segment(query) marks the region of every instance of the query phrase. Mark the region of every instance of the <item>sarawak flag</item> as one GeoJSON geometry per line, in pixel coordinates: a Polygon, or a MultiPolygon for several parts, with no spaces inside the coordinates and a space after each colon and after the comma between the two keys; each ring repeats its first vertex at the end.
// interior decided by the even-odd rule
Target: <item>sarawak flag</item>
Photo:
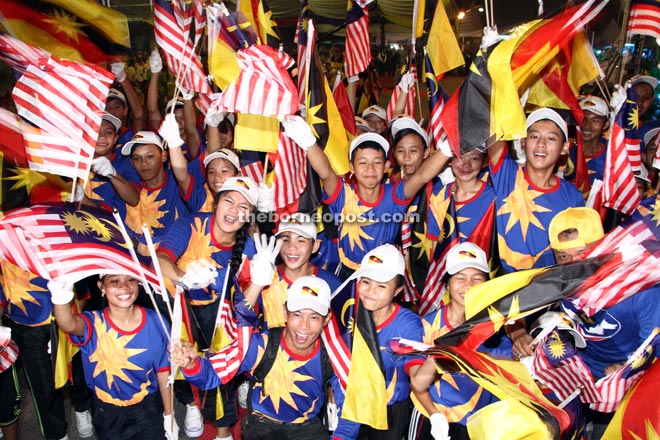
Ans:
{"type": "Polygon", "coordinates": [[[357,298],[357,311],[352,343],[351,366],[349,370],[344,403],[342,411],[342,417],[355,422],[368,425],[375,429],[384,430],[388,429],[387,406],[388,399],[386,389],[384,368],[382,362],[376,326],[370,312],[363,307],[357,298]]]}
{"type": "Polygon", "coordinates": [[[580,31],[576,34],[572,43],[565,47],[561,48],[555,57],[541,73],[541,78],[532,85],[527,102],[542,107],[569,109],[580,126],[583,116],[577,98],[581,86],[593,80],[604,75],[599,65],[592,48],[584,32],[580,31]]]}
{"type": "Polygon", "coordinates": [[[278,49],[281,42],[281,37],[276,23],[272,17],[272,11],[268,6],[265,0],[241,0],[238,4],[240,9],[237,11],[242,13],[252,25],[256,32],[261,44],[267,45],[274,49],[278,49]]]}
{"type": "Polygon", "coordinates": [[[654,362],[645,375],[628,392],[617,409],[602,438],[604,440],[631,440],[660,438],[660,399],[656,398],[660,385],[660,362],[654,362]]]}
{"type": "Polygon", "coordinates": [[[15,210],[6,215],[0,222],[2,226],[0,245],[0,254],[11,263],[48,279],[56,279],[65,277],[73,282],[99,273],[111,271],[128,275],[158,285],[156,276],[152,270],[134,261],[127,248],[132,243],[126,243],[118,225],[105,211],[93,208],[78,210],[66,205],[38,205],[28,208],[23,208],[15,210]]]}
{"type": "Polygon", "coordinates": [[[638,134],[638,118],[636,96],[633,87],[628,87],[627,98],[620,108],[614,109],[611,121],[611,129],[606,152],[606,160],[604,173],[603,194],[603,205],[628,215],[633,212],[641,200],[633,172],[641,168],[640,141],[638,134]]]}
{"type": "Polygon", "coordinates": [[[16,38],[41,48],[60,57],[75,61],[87,61],[94,64],[107,62],[119,55],[127,55],[130,47],[126,17],[115,10],[103,7],[94,1],[53,0],[49,1],[29,0],[5,0],[0,3],[0,12],[4,17],[2,21],[16,38]],[[104,17],[98,20],[99,15],[104,17]]]}
{"type": "Polygon", "coordinates": [[[347,77],[352,77],[359,74],[367,69],[372,59],[370,47],[369,28],[369,13],[366,6],[374,0],[348,0],[346,21],[345,68],[347,77]]]}
{"type": "Polygon", "coordinates": [[[656,0],[636,0],[632,2],[627,31],[629,35],[648,35],[656,39],[660,39],[660,1],[656,0]]]}
{"type": "Polygon", "coordinates": [[[620,255],[583,260],[574,263],[546,268],[525,270],[500,276],[470,289],[465,298],[466,322],[449,333],[438,338],[436,344],[460,345],[468,349],[475,349],[499,330],[506,322],[524,317],[576,292],[586,290],[604,279],[610,273],[622,264],[620,255]]]}

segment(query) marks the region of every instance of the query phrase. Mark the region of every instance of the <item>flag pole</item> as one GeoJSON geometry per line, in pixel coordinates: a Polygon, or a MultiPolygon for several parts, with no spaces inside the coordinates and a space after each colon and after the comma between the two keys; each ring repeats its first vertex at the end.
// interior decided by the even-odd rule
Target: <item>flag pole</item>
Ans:
{"type": "Polygon", "coordinates": [[[623,12],[623,16],[622,25],[621,29],[620,34],[617,40],[617,44],[620,45],[619,50],[621,59],[619,69],[619,76],[617,84],[621,84],[625,73],[625,60],[624,53],[626,44],[630,42],[630,38],[627,34],[627,30],[630,12],[630,0],[622,0],[621,5],[623,12]]]}
{"type": "MultiPolygon", "coordinates": [[[[146,242],[149,252],[159,284],[160,292],[161,296],[167,307],[168,313],[172,319],[172,310],[167,295],[167,291],[165,285],[164,280],[158,259],[156,253],[155,247],[152,240],[150,232],[147,226],[143,223],[142,228],[143,236],[144,234],[146,242]]],[[[153,306],[156,306],[155,302],[153,306]]]]}

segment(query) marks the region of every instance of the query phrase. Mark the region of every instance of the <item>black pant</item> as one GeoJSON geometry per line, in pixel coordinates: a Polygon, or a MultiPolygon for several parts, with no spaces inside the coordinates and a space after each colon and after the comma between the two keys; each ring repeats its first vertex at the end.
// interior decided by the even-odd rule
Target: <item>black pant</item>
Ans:
{"type": "Polygon", "coordinates": [[[360,426],[359,440],[400,440],[407,436],[412,408],[412,404],[410,399],[401,402],[397,402],[387,407],[388,430],[378,430],[365,425],[360,426]]]}
{"type": "Polygon", "coordinates": [[[39,419],[42,435],[49,439],[59,439],[67,435],[67,426],[61,390],[56,390],[54,386],[54,373],[48,349],[48,344],[51,338],[50,325],[32,327],[19,324],[7,318],[4,323],[12,329],[12,338],[19,347],[19,359],[24,370],[32,395],[37,415],[39,419]]]}
{"type": "Polygon", "coordinates": [[[18,420],[20,413],[20,403],[21,399],[19,391],[19,386],[17,376],[16,364],[13,364],[4,371],[0,373],[0,427],[10,425],[18,420]]]}
{"type": "Polygon", "coordinates": [[[305,423],[299,424],[292,424],[276,422],[257,414],[251,414],[244,418],[242,429],[242,440],[327,440],[329,436],[328,432],[317,417],[314,418],[305,423]]]}
{"type": "Polygon", "coordinates": [[[93,404],[93,424],[99,440],[163,440],[165,436],[163,417],[163,407],[160,393],[158,390],[146,397],[142,402],[125,407],[121,407],[102,402],[95,396],[93,404]]]}
{"type": "Polygon", "coordinates": [[[83,412],[91,409],[92,405],[93,394],[87,385],[84,376],[84,372],[82,364],[82,354],[78,351],[73,357],[71,362],[72,374],[72,383],[69,389],[69,395],[72,405],[76,412],[83,412]]]}

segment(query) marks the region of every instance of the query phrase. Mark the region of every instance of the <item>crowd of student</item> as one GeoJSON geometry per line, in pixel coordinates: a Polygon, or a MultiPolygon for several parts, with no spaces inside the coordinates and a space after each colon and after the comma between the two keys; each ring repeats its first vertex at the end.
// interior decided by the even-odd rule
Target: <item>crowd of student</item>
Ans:
{"type": "MultiPolygon", "coordinates": [[[[169,324],[161,325],[158,314],[167,308],[141,306],[138,281],[126,275],[103,274],[88,284],[49,281],[2,260],[1,300],[4,325],[10,327],[35,403],[43,437],[50,439],[69,438],[61,392],[54,387],[49,345],[54,328],[51,317],[81,352],[73,361],[73,387],[70,392],[80,436],[107,439],[178,439],[179,429],[172,417],[172,395],[186,406],[184,433],[190,438],[202,435],[204,418],[216,427],[218,440],[231,438],[230,428],[238,422],[238,400],[247,400],[248,415],[243,422],[243,438],[413,438],[468,439],[467,418],[499,400],[464,374],[439,374],[432,359],[388,353],[389,340],[398,337],[430,343],[465,322],[465,295],[469,288],[488,281],[494,268],[473,234],[488,207],[494,204],[500,274],[570,262],[604,235],[600,214],[584,206],[584,195],[574,187],[576,153],[566,121],[552,108],[536,109],[527,118],[527,135],[516,152],[512,143],[502,142],[455,157],[446,143],[432,145],[426,131],[413,119],[402,115],[388,122],[384,108],[369,106],[356,118],[359,134],[349,143],[350,175],[338,176],[305,120],[298,115],[282,120],[283,132],[301,148],[323,184],[323,202],[336,218],[358,220],[338,222],[336,237],[318,227],[309,214],[296,213],[275,225],[253,224],[253,212],[272,208],[270,188],[241,175],[241,166],[261,159],[257,153],[233,150],[234,116],[211,108],[200,125],[192,94],[182,90],[182,98],[168,102],[163,115],[158,107],[157,82],[162,63],[156,50],[149,58],[151,73],[145,111],[121,65],[113,65],[119,87],[110,89],[88,184],[76,198],[80,203],[118,210],[128,229],[140,237],[145,224],[157,249],[158,263],[173,299],[177,285],[183,289],[199,336],[195,344],[169,341],[169,324]],[[333,319],[331,294],[345,282],[355,282],[357,298],[376,324],[387,393],[387,429],[370,428],[343,417],[344,388],[330,371],[321,335],[333,319]],[[400,298],[415,263],[401,237],[405,222],[385,221],[395,214],[415,213],[423,192],[429,210],[423,230],[435,240],[442,238],[447,206],[453,204],[459,241],[446,255],[447,298],[424,317],[400,298]],[[233,315],[255,328],[240,366],[227,367],[237,337],[222,321],[233,315]],[[321,420],[329,382],[333,392],[330,408],[339,408],[332,435],[321,420]],[[170,361],[181,368],[186,380],[170,380],[170,361]],[[245,377],[258,379],[244,398],[245,377]],[[89,305],[98,293],[103,297],[101,308],[89,305]]],[[[618,326],[610,337],[585,341],[570,318],[550,319],[579,352],[595,378],[601,378],[627,358],[660,322],[660,307],[654,286],[594,317],[618,326]]],[[[585,115],[580,131],[590,179],[602,178],[610,108],[604,99],[589,95],[579,101],[585,115]]],[[[542,317],[534,324],[520,320],[479,351],[517,359],[535,355],[532,336],[550,321],[542,317]]],[[[16,438],[20,404],[14,364],[0,373],[0,422],[5,438],[16,438]]],[[[657,172],[652,166],[658,129],[651,121],[642,126],[644,170],[636,176],[640,193],[650,197],[657,182],[657,172]]],[[[655,77],[634,77],[640,118],[648,111],[658,85],[655,77]]],[[[611,414],[589,414],[592,438],[600,438],[611,414]]],[[[140,254],[148,255],[144,236],[135,247],[140,254]]],[[[437,243],[430,241],[429,256],[437,243]]]]}

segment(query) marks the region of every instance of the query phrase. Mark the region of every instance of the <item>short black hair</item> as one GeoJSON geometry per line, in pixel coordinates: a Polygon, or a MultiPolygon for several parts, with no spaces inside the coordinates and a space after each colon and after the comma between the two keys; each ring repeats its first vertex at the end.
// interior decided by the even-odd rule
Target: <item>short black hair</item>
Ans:
{"type": "Polygon", "coordinates": [[[373,149],[379,151],[383,153],[383,158],[387,161],[387,155],[385,151],[382,146],[378,143],[374,141],[366,141],[361,143],[355,147],[351,154],[350,161],[353,162],[355,155],[358,150],[365,149],[373,149]]]}

